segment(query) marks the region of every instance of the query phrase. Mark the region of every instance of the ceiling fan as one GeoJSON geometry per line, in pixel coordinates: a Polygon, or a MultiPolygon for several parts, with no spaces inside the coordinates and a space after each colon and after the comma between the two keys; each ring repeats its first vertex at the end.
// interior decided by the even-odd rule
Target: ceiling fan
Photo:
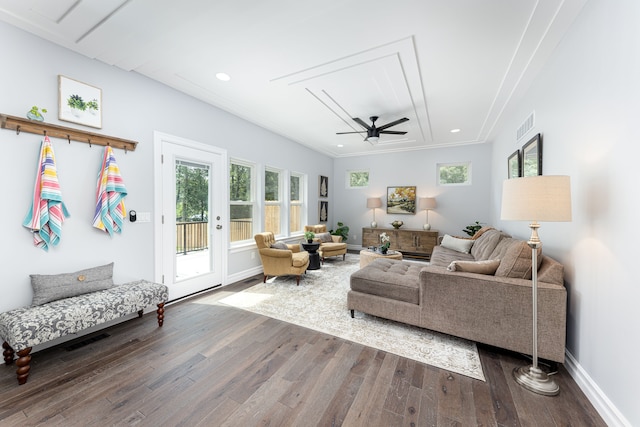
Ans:
{"type": "Polygon", "coordinates": [[[402,118],[378,127],[375,126],[375,122],[378,118],[378,116],[371,116],[370,119],[372,123],[371,126],[367,125],[364,121],[359,118],[351,118],[356,122],[366,129],[366,131],[342,132],[335,133],[339,135],[342,134],[367,133],[367,135],[364,140],[370,142],[374,142],[378,141],[380,134],[392,134],[403,135],[408,132],[402,131],[397,131],[385,130],[391,127],[409,120],[408,118],[402,118]]]}

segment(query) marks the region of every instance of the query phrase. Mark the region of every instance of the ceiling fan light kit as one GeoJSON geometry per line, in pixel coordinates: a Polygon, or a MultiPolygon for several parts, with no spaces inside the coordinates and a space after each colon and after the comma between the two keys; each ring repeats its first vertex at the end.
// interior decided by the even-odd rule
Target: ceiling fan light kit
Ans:
{"type": "Polygon", "coordinates": [[[345,132],[341,132],[335,133],[339,135],[344,134],[368,133],[364,140],[372,143],[378,141],[381,134],[387,134],[404,135],[408,132],[404,131],[397,131],[385,130],[398,124],[408,121],[409,119],[405,117],[386,124],[379,127],[375,127],[375,122],[378,118],[378,116],[370,116],[371,123],[372,122],[370,126],[361,119],[359,118],[351,118],[360,125],[367,130],[361,131],[345,132]]]}

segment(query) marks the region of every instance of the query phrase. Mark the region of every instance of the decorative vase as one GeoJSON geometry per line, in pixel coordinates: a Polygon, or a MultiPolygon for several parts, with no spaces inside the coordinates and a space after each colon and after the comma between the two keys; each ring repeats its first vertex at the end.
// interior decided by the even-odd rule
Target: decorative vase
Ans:
{"type": "Polygon", "coordinates": [[[403,221],[401,221],[395,220],[397,221],[393,221],[391,224],[395,229],[399,229],[403,224],[403,221]]]}
{"type": "Polygon", "coordinates": [[[26,115],[29,120],[37,121],[42,122],[44,121],[44,117],[41,115],[37,115],[29,111],[26,115]]]}
{"type": "Polygon", "coordinates": [[[382,248],[381,249],[381,253],[385,255],[387,254],[388,250],[388,248],[384,247],[382,248]]]}
{"type": "Polygon", "coordinates": [[[313,240],[312,239],[308,239],[307,242],[308,244],[312,244],[313,242],[313,240]]]}

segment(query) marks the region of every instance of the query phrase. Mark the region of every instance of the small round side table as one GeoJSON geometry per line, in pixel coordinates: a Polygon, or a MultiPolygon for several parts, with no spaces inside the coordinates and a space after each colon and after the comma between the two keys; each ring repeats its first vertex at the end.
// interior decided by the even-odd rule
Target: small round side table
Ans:
{"type": "Polygon", "coordinates": [[[387,254],[383,254],[378,251],[373,251],[368,249],[364,249],[360,251],[360,268],[362,268],[370,263],[377,258],[385,258],[398,260],[402,260],[403,256],[401,252],[392,250],[388,250],[387,254]]]}
{"type": "Polygon", "coordinates": [[[316,251],[320,248],[320,243],[301,243],[302,248],[309,253],[309,265],[306,270],[315,270],[320,269],[320,254],[316,251]]]}

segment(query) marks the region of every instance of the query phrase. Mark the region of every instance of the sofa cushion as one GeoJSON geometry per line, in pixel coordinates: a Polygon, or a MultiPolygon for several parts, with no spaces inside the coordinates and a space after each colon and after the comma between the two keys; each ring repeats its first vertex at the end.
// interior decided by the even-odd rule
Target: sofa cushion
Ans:
{"type": "MultiPolygon", "coordinates": [[[[531,249],[525,241],[508,238],[502,240],[505,241],[503,255],[501,259],[500,265],[496,271],[494,276],[527,279],[531,279],[532,275],[531,266],[532,266],[531,249]]],[[[542,252],[540,247],[537,251],[537,267],[539,267],[542,260],[542,252]]]]}
{"type": "Polygon", "coordinates": [[[479,238],[475,239],[475,242],[472,247],[470,252],[476,261],[486,260],[490,259],[490,256],[500,241],[505,235],[498,230],[492,228],[485,231],[479,238]]]}
{"type": "Polygon", "coordinates": [[[430,258],[430,264],[433,265],[443,267],[447,267],[452,261],[456,260],[475,261],[471,254],[455,251],[451,249],[446,248],[441,245],[434,246],[434,248],[430,258]]]}
{"type": "Polygon", "coordinates": [[[350,286],[353,291],[374,295],[384,298],[406,302],[414,304],[419,304],[419,274],[424,265],[403,261],[394,260],[383,258],[378,258],[363,268],[353,273],[350,279],[350,286]]]}
{"type": "Polygon", "coordinates": [[[322,243],[328,243],[333,241],[330,233],[329,232],[325,232],[323,233],[319,233],[315,235],[316,239],[317,239],[322,243]]]}
{"type": "Polygon", "coordinates": [[[441,246],[450,249],[460,252],[465,253],[469,253],[475,241],[471,239],[458,238],[445,234],[441,243],[441,246]]]}
{"type": "Polygon", "coordinates": [[[295,267],[304,267],[309,261],[309,256],[308,252],[304,251],[300,252],[293,252],[292,255],[292,265],[295,267]]]}
{"type": "Polygon", "coordinates": [[[289,250],[289,247],[283,242],[276,242],[272,244],[271,245],[270,247],[274,249],[278,249],[289,250]]]}
{"type": "Polygon", "coordinates": [[[32,305],[41,305],[49,302],[93,292],[107,289],[114,286],[113,279],[113,262],[105,265],[82,270],[71,273],[67,273],[52,275],[44,275],[34,274],[30,275],[33,292],[32,305]]]}
{"type": "Polygon", "coordinates": [[[500,264],[500,260],[497,259],[493,260],[471,261],[452,261],[446,269],[450,271],[455,271],[475,273],[489,275],[493,275],[496,271],[500,264]]]}

